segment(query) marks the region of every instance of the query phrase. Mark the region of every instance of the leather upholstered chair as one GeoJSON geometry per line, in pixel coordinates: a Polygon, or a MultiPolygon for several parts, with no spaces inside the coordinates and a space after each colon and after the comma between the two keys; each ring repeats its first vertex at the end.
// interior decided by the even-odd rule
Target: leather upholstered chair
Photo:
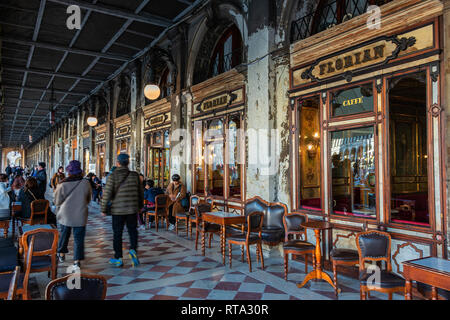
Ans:
{"type": "Polygon", "coordinates": [[[269,245],[276,245],[283,241],[284,233],[283,216],[287,214],[287,208],[285,204],[281,203],[270,203],[257,196],[247,200],[245,205],[244,212],[246,216],[253,212],[264,212],[264,219],[262,229],[262,241],[269,245]]]}
{"type": "Polygon", "coordinates": [[[391,237],[388,233],[374,230],[358,233],[356,237],[356,241],[359,257],[359,264],[360,272],[359,276],[360,280],[360,295],[362,300],[366,300],[367,296],[366,295],[371,291],[376,291],[386,293],[388,293],[389,300],[392,300],[392,294],[395,292],[405,292],[405,280],[400,276],[392,272],[391,257],[391,237]],[[374,269],[366,269],[365,264],[366,261],[373,261],[377,262],[381,261],[385,261],[387,266],[385,271],[378,268],[374,269]]]}
{"type": "Polygon", "coordinates": [[[298,255],[303,255],[305,263],[305,273],[308,273],[308,254],[311,254],[313,258],[312,261],[315,261],[314,257],[315,253],[315,246],[307,241],[307,236],[305,228],[302,227],[301,224],[307,221],[307,216],[301,214],[291,213],[283,217],[283,221],[285,232],[285,241],[283,244],[284,260],[285,280],[287,280],[288,270],[288,260],[289,254],[298,255]],[[303,240],[298,239],[299,235],[303,237],[303,240]],[[291,235],[295,236],[295,239],[290,239],[291,235]]]}
{"type": "Polygon", "coordinates": [[[25,224],[31,225],[40,224],[47,224],[47,220],[49,205],[49,200],[40,199],[39,200],[35,200],[31,202],[31,214],[30,218],[26,219],[23,219],[19,217],[16,218],[20,221],[21,221],[22,225],[25,224]]]}
{"type": "MultiPolygon", "coordinates": [[[[32,260],[30,267],[30,272],[32,273],[48,271],[50,277],[51,273],[51,280],[56,279],[57,275],[57,260],[56,256],[57,252],[57,247],[59,234],[57,229],[45,229],[41,228],[25,232],[22,237],[22,241],[24,252],[28,252],[31,238],[35,238],[32,260]]],[[[28,264],[28,254],[24,260],[24,265],[28,264]]]]}
{"type": "Polygon", "coordinates": [[[264,215],[262,212],[253,212],[247,215],[247,228],[246,232],[238,233],[233,233],[228,236],[226,240],[228,241],[229,245],[229,257],[230,269],[232,266],[232,244],[240,245],[243,248],[245,245],[247,256],[247,261],[249,265],[249,271],[252,272],[251,258],[249,246],[256,243],[257,247],[256,254],[257,252],[257,262],[258,260],[258,255],[261,260],[261,266],[264,271],[264,260],[262,252],[262,227],[264,215]]]}
{"type": "Polygon", "coordinates": [[[199,196],[195,195],[192,195],[190,198],[189,216],[189,222],[188,220],[189,225],[189,229],[190,237],[192,237],[192,228],[193,224],[197,224],[195,212],[195,206],[200,203],[200,199],[199,196]]]}
{"type": "Polygon", "coordinates": [[[195,248],[197,251],[198,247],[198,239],[200,232],[203,238],[203,233],[209,234],[209,248],[211,248],[211,243],[213,234],[220,234],[221,228],[218,224],[206,223],[203,227],[202,214],[206,212],[211,212],[212,208],[212,205],[208,203],[200,203],[195,206],[195,220],[197,225],[196,229],[196,233],[195,248]]]}
{"type": "Polygon", "coordinates": [[[107,281],[103,276],[97,275],[80,274],[80,285],[78,290],[76,286],[76,279],[73,280],[75,288],[70,289],[67,285],[67,280],[71,277],[75,277],[78,275],[70,274],[67,276],[53,280],[47,285],[45,295],[45,300],[105,300],[107,289],[107,281]]]}
{"type": "Polygon", "coordinates": [[[169,224],[168,220],[169,210],[170,198],[168,195],[162,194],[161,195],[157,195],[155,198],[155,209],[152,211],[146,211],[145,213],[146,229],[149,229],[149,218],[150,216],[154,216],[155,220],[155,230],[158,231],[158,229],[159,219],[162,218],[166,223],[166,229],[168,228],[168,224],[169,224]]]}
{"type": "Polygon", "coordinates": [[[28,288],[29,276],[31,272],[31,266],[34,248],[35,246],[35,236],[32,236],[29,247],[27,253],[27,262],[24,267],[25,269],[25,273],[20,273],[20,267],[16,265],[14,272],[0,274],[0,299],[14,300],[20,295],[23,300],[30,300],[28,288]]]}
{"type": "Polygon", "coordinates": [[[333,243],[334,247],[330,253],[330,260],[332,264],[333,274],[334,277],[333,280],[336,286],[335,293],[337,297],[340,290],[338,286],[337,269],[338,266],[353,266],[358,265],[359,261],[359,256],[357,250],[342,248],[336,248],[337,240],[333,243]]]}

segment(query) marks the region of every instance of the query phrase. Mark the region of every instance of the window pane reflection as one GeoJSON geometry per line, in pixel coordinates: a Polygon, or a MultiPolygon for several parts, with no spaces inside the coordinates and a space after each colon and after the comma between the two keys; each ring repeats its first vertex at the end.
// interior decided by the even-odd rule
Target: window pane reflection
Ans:
{"type": "Polygon", "coordinates": [[[204,179],[203,162],[204,164],[203,149],[204,151],[203,142],[203,137],[202,122],[197,120],[194,124],[194,151],[195,149],[194,157],[194,170],[195,178],[194,176],[195,186],[195,192],[199,194],[203,194],[205,186],[204,179]]]}
{"type": "Polygon", "coordinates": [[[235,115],[230,118],[228,130],[228,135],[229,165],[229,196],[233,198],[241,198],[241,170],[239,145],[239,140],[240,118],[238,115],[235,115]]]}
{"type": "Polygon", "coordinates": [[[374,127],[361,128],[332,132],[331,137],[332,185],[332,205],[334,213],[347,215],[376,218],[375,173],[374,140],[374,127]]]}

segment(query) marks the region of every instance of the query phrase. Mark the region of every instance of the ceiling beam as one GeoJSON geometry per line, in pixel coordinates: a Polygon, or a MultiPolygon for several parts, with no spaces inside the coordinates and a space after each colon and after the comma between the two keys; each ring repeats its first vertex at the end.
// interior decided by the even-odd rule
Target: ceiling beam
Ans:
{"type": "Polygon", "coordinates": [[[185,4],[190,6],[191,4],[192,6],[192,2],[191,2],[187,0],[177,0],[177,2],[185,4]]]}
{"type": "MultiPolygon", "coordinates": [[[[10,84],[0,83],[0,87],[2,87],[6,89],[22,89],[34,91],[48,91],[48,89],[46,88],[42,88],[26,86],[22,86],[14,85],[10,84]]],[[[78,96],[84,96],[88,93],[77,92],[71,91],[66,91],[62,90],[54,89],[55,94],[56,93],[73,95],[78,96]]]]}
{"type": "MultiPolygon", "coordinates": [[[[13,97],[8,97],[5,99],[10,100],[15,100],[23,102],[34,103],[38,103],[42,104],[51,105],[56,104],[56,102],[53,102],[41,100],[25,99],[21,98],[21,99],[13,97]]],[[[59,105],[64,106],[71,106],[71,107],[75,105],[76,104],[58,103],[59,105]]]]}
{"type": "Polygon", "coordinates": [[[145,37],[151,39],[155,39],[156,37],[149,34],[141,33],[143,32],[139,32],[132,30],[128,29],[124,32],[128,33],[142,37],[145,37]]]}
{"type": "Polygon", "coordinates": [[[105,80],[102,78],[94,77],[83,75],[85,76],[70,73],[58,72],[54,72],[42,69],[32,68],[27,68],[7,65],[3,65],[3,70],[10,71],[22,72],[26,72],[44,75],[68,78],[98,82],[102,82],[105,80]]]}
{"type": "Polygon", "coordinates": [[[167,27],[171,25],[172,21],[168,19],[159,16],[148,14],[143,14],[139,15],[132,12],[106,5],[101,4],[93,4],[82,1],[76,0],[47,0],[52,2],[64,5],[76,5],[82,8],[86,9],[103,14],[114,16],[121,18],[135,21],[158,26],[163,27],[167,27]]]}
{"type": "MultiPolygon", "coordinates": [[[[71,48],[65,46],[48,43],[42,42],[38,42],[21,38],[4,37],[0,37],[0,40],[3,40],[4,42],[13,43],[21,45],[34,45],[32,46],[53,50],[62,51],[66,51],[72,53],[110,59],[123,61],[127,61],[131,58],[122,55],[116,54],[104,53],[81,49],[71,48]]],[[[4,49],[8,49],[6,46],[4,49]]]]}

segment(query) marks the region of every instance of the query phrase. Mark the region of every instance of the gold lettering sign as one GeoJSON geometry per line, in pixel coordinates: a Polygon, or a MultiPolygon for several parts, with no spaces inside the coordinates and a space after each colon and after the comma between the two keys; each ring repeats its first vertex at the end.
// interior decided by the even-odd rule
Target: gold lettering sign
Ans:
{"type": "Polygon", "coordinates": [[[344,101],[342,105],[345,106],[350,106],[363,103],[363,97],[358,98],[352,99],[351,99],[344,101]]]}
{"type": "Polygon", "coordinates": [[[201,110],[203,111],[207,111],[215,109],[226,106],[229,102],[230,101],[230,97],[228,94],[224,94],[226,95],[223,95],[206,100],[200,105],[201,110]]]}
{"type": "Polygon", "coordinates": [[[149,123],[150,126],[153,126],[158,125],[164,123],[165,119],[165,115],[161,115],[157,116],[150,118],[149,123]]]}
{"type": "Polygon", "coordinates": [[[100,133],[102,134],[98,134],[97,139],[97,141],[100,141],[105,139],[106,138],[106,134],[104,133],[100,133]]]}
{"type": "Polygon", "coordinates": [[[429,25],[397,36],[387,37],[381,37],[376,41],[352,50],[347,51],[331,57],[321,58],[311,65],[300,69],[294,70],[292,74],[292,85],[293,87],[321,81],[339,76],[345,78],[348,82],[352,81],[354,71],[385,64],[394,59],[422,50],[433,47],[433,41],[434,37],[433,25],[429,25]]]}

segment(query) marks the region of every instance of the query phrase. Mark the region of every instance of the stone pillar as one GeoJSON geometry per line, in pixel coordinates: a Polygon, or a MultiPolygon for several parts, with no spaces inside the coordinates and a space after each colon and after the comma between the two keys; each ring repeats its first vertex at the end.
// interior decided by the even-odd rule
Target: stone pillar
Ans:
{"type": "Polygon", "coordinates": [[[138,131],[137,116],[136,108],[137,102],[137,89],[136,74],[136,70],[132,70],[130,78],[130,90],[131,100],[130,98],[131,108],[130,114],[131,120],[131,127],[130,150],[130,166],[129,166],[131,170],[138,170],[138,166],[137,159],[138,156],[137,151],[139,150],[137,146],[138,144],[137,129],[138,131]]]}
{"type": "Polygon", "coordinates": [[[443,85],[443,90],[440,91],[443,93],[442,99],[442,103],[446,117],[446,152],[447,150],[446,159],[447,199],[447,236],[448,256],[450,256],[450,186],[450,122],[450,0],[443,0],[444,4],[443,25],[444,34],[442,38],[444,39],[444,49],[443,58],[445,60],[441,63],[443,78],[441,81],[443,85]]]}
{"type": "Polygon", "coordinates": [[[248,42],[248,61],[256,61],[248,65],[247,91],[247,151],[247,158],[246,197],[260,196],[267,201],[274,201],[276,197],[276,177],[277,145],[272,111],[273,93],[272,83],[270,74],[273,68],[273,63],[269,54],[273,48],[275,33],[270,19],[273,15],[271,1],[267,0],[260,0],[249,3],[248,42]]]}

